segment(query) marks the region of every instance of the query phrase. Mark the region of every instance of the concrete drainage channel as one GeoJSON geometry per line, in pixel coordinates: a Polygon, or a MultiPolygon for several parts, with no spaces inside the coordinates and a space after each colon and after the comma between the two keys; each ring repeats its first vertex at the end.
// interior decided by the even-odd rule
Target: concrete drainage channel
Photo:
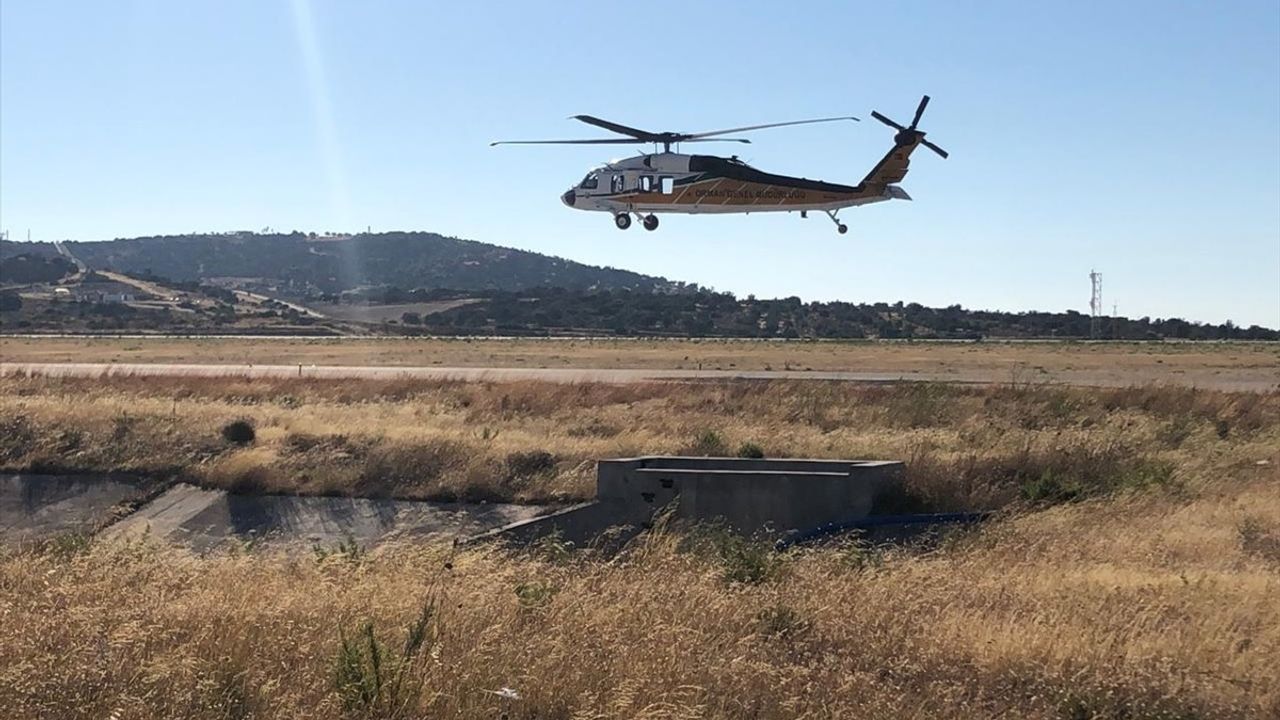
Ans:
{"type": "Polygon", "coordinates": [[[351,539],[366,547],[394,540],[452,539],[465,545],[494,540],[522,544],[553,534],[578,546],[624,541],[652,526],[659,513],[684,523],[718,522],[742,534],[774,541],[782,547],[856,529],[870,529],[894,537],[934,525],[981,520],[982,514],[879,515],[876,508],[902,492],[902,463],[893,461],[663,457],[653,456],[599,461],[597,468],[597,500],[564,508],[507,504],[470,504],[363,498],[237,495],[177,483],[157,495],[144,486],[116,479],[85,477],[13,475],[0,477],[0,541],[32,540],[69,532],[97,532],[103,538],[153,538],[207,551],[234,540],[284,545],[331,545],[351,539]]]}
{"type": "Polygon", "coordinates": [[[395,540],[449,539],[471,535],[514,522],[529,519],[556,508],[510,504],[441,503],[369,498],[235,495],[178,483],[157,494],[151,485],[129,479],[87,476],[0,475],[0,542],[31,542],[67,534],[94,534],[107,539],[151,538],[205,551],[234,542],[253,541],[272,546],[333,546],[352,539],[364,548],[395,540]]]}

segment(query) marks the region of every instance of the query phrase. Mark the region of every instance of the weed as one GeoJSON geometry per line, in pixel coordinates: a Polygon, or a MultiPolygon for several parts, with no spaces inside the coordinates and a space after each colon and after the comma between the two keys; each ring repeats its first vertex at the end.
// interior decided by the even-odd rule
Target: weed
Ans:
{"type": "Polygon", "coordinates": [[[698,432],[692,443],[685,448],[684,453],[689,455],[706,456],[722,456],[728,454],[728,447],[720,434],[714,430],[708,428],[698,432]]]}
{"type": "Polygon", "coordinates": [[[562,532],[557,528],[552,532],[542,536],[529,545],[533,556],[551,564],[561,565],[565,564],[571,559],[574,548],[574,543],[564,540],[562,532]]]}
{"type": "Polygon", "coordinates": [[[113,418],[113,427],[111,435],[112,442],[117,444],[125,442],[133,431],[138,422],[137,418],[129,416],[128,414],[123,413],[113,418]]]}
{"type": "Polygon", "coordinates": [[[722,565],[722,576],[727,582],[754,585],[761,584],[775,577],[780,567],[779,558],[769,543],[745,537],[728,530],[722,530],[712,535],[717,554],[722,565]]]}
{"type": "Polygon", "coordinates": [[[1219,439],[1225,440],[1229,437],[1231,429],[1231,423],[1227,420],[1222,418],[1218,418],[1214,420],[1215,431],[1219,439]]]}
{"type": "Polygon", "coordinates": [[[554,455],[548,452],[540,450],[513,452],[506,457],[505,464],[508,476],[513,479],[527,479],[551,472],[555,467],[556,461],[554,455]]]}
{"type": "Polygon", "coordinates": [[[86,554],[92,545],[93,538],[91,534],[75,531],[71,531],[55,535],[44,542],[44,551],[49,555],[60,560],[68,560],[76,556],[86,554]]]}
{"type": "Polygon", "coordinates": [[[860,533],[854,532],[839,545],[839,556],[843,564],[855,571],[859,572],[882,566],[884,558],[882,553],[873,545],[862,537],[860,533]]]}
{"type": "Polygon", "coordinates": [[[1134,460],[1119,462],[1111,467],[1100,467],[1061,465],[1053,465],[1046,467],[1037,475],[1026,477],[1021,481],[1020,490],[1024,499],[1034,504],[1048,504],[1080,500],[1112,492],[1127,490],[1139,490],[1153,486],[1169,484],[1172,476],[1172,468],[1168,464],[1139,458],[1134,460]]]}
{"type": "Polygon", "coordinates": [[[1238,527],[1238,533],[1241,549],[1247,554],[1274,563],[1280,563],[1280,532],[1266,528],[1261,521],[1251,517],[1242,521],[1238,527]]]}
{"type": "Polygon", "coordinates": [[[736,454],[738,458],[757,459],[762,459],[766,456],[762,447],[755,443],[751,442],[745,442],[739,446],[736,454]]]}
{"type": "Polygon", "coordinates": [[[779,603],[764,608],[757,613],[756,619],[757,633],[763,636],[772,638],[791,639],[805,632],[809,627],[810,623],[803,618],[799,612],[789,605],[779,603]]]}
{"type": "Polygon", "coordinates": [[[1193,416],[1184,414],[1173,417],[1162,427],[1158,434],[1160,441],[1172,448],[1180,447],[1194,432],[1196,424],[1196,420],[1193,416]]]}
{"type": "Polygon", "coordinates": [[[535,610],[545,608],[558,591],[557,585],[547,581],[530,581],[518,583],[514,589],[520,607],[525,610],[535,610]]]}
{"type": "Polygon", "coordinates": [[[358,486],[361,493],[382,496],[401,494],[409,488],[422,488],[440,479],[448,471],[465,465],[469,451],[459,443],[441,439],[433,439],[413,444],[397,442],[380,444],[370,450],[361,471],[358,486]]]}
{"type": "Polygon", "coordinates": [[[19,460],[34,449],[36,442],[36,431],[29,419],[25,415],[19,414],[0,416],[0,462],[11,462],[19,460]]]}
{"type": "Polygon", "coordinates": [[[351,564],[358,564],[362,562],[367,554],[365,550],[350,533],[346,533],[332,548],[327,548],[318,543],[314,543],[312,547],[313,554],[318,562],[324,562],[331,559],[344,561],[351,564]]]}
{"type": "Polygon", "coordinates": [[[950,416],[948,402],[954,393],[949,386],[940,383],[928,382],[907,382],[894,387],[886,408],[887,419],[890,425],[902,428],[915,428],[932,427],[945,424],[950,416]]]}
{"type": "Polygon", "coordinates": [[[364,620],[351,638],[342,627],[339,631],[340,644],[334,663],[333,684],[346,710],[387,718],[403,717],[411,712],[414,701],[418,699],[424,679],[422,673],[415,673],[417,661],[424,647],[434,643],[436,632],[436,603],[430,599],[422,604],[417,617],[407,629],[400,653],[392,652],[384,642],[378,638],[372,620],[364,620]]]}

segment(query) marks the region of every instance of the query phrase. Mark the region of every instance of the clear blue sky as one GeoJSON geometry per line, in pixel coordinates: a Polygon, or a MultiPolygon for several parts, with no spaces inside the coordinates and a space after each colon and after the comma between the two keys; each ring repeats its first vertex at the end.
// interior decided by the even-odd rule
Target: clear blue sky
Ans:
{"type": "Polygon", "coordinates": [[[1280,6],[1279,2],[796,2],[492,3],[272,1],[171,2],[4,0],[0,10],[0,225],[19,238],[94,240],[125,236],[271,227],[286,230],[423,229],[691,281],[745,295],[952,304],[975,308],[1087,311],[1090,267],[1104,274],[1104,299],[1125,314],[1280,327],[1280,6]],[[627,147],[487,147],[493,138],[592,137],[599,132],[564,118],[586,112],[648,129],[694,130],[850,113],[867,121],[758,132],[751,146],[725,146],[764,170],[839,181],[857,181],[891,143],[891,131],[868,118],[871,108],[907,121],[921,93],[934,96],[921,127],[953,155],[947,161],[922,150],[903,186],[917,199],[845,211],[851,233],[839,237],[824,216],[669,216],[656,233],[615,230],[608,215],[567,210],[557,197],[589,167],[628,151],[627,147]]]}

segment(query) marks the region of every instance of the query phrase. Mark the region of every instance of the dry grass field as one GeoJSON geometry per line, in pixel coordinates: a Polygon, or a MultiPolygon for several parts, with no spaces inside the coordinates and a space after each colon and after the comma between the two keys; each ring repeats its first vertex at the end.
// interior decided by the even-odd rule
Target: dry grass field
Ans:
{"type": "Polygon", "coordinates": [[[1070,384],[1120,386],[1167,383],[1224,389],[1280,388],[1280,344],[1268,343],[903,342],[893,341],[801,342],[730,340],[439,339],[435,338],[332,339],[142,338],[38,338],[0,337],[0,361],[11,363],[184,363],[277,365],[640,369],[645,370],[798,371],[878,373],[922,379],[1005,383],[1050,381],[1070,384]]]}
{"type": "Polygon", "coordinates": [[[1078,389],[1024,383],[969,388],[923,383],[883,386],[801,381],[592,385],[168,378],[75,379],[0,377],[0,466],[10,469],[126,470],[245,490],[535,500],[587,497],[595,457],[668,452],[731,453],[752,442],[772,456],[901,458],[909,462],[905,503],[921,509],[1000,509],[998,519],[927,545],[875,549],[853,541],[781,553],[709,532],[666,530],[610,558],[549,543],[529,550],[400,546],[288,555],[249,550],[197,556],[180,549],[63,539],[41,547],[0,547],[0,705],[13,717],[175,717],[846,718],[1272,718],[1280,707],[1280,392],[1241,394],[1173,387],[1078,389]],[[239,418],[256,428],[252,444],[229,443],[220,431],[239,418]]]}

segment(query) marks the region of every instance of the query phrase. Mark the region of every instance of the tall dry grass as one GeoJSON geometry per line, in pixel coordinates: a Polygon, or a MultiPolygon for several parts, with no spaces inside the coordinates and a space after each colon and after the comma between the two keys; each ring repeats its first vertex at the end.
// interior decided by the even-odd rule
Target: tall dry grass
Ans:
{"type": "Polygon", "coordinates": [[[1145,485],[1200,485],[1215,478],[1223,466],[1244,465],[1269,457],[1280,444],[1280,394],[1227,393],[1170,387],[1095,390],[1023,385],[965,388],[926,383],[879,386],[807,381],[626,385],[412,381],[350,381],[119,377],[100,379],[0,378],[0,468],[33,470],[116,471],[188,479],[201,484],[248,492],[379,495],[435,499],[559,501],[589,498],[593,492],[595,459],[651,453],[731,452],[748,442],[771,456],[903,459],[909,461],[908,483],[916,505],[940,509],[996,508],[1019,502],[1048,503],[1145,485]],[[254,443],[243,445],[224,441],[220,429],[241,418],[256,427],[254,443]]]}
{"type": "Polygon", "coordinates": [[[0,706],[12,717],[268,717],[755,718],[1270,718],[1280,712],[1280,394],[1232,394],[1161,387],[1087,391],[1022,385],[977,389],[927,385],[868,387],[811,382],[625,386],[124,378],[102,380],[0,379],[0,464],[10,468],[68,468],[180,475],[239,489],[534,499],[587,496],[595,457],[684,450],[756,442],[770,455],[903,458],[909,461],[909,502],[933,508],[1002,507],[1001,519],[928,547],[877,549],[851,543],[776,555],[741,546],[718,552],[679,533],[657,534],[612,558],[545,547],[528,552],[405,546],[296,555],[227,552],[198,556],[173,548],[82,542],[0,551],[0,706]],[[253,421],[256,439],[247,447],[222,440],[220,428],[238,417],[253,421]],[[382,648],[384,688],[367,700],[369,647],[382,648]],[[432,608],[415,653],[401,651],[426,606],[432,608]]]}
{"type": "Polygon", "coordinates": [[[693,549],[677,535],[655,535],[613,559],[478,549],[455,553],[446,547],[385,547],[369,555],[315,557],[229,553],[199,557],[175,549],[100,544],[67,552],[5,551],[0,560],[0,705],[10,717],[151,718],[268,718],[405,717],[616,718],[983,718],[1271,718],[1280,713],[1280,556],[1257,538],[1280,539],[1280,505],[1275,476],[1259,472],[1191,500],[1151,493],[1071,505],[1011,518],[951,538],[937,549],[895,549],[869,559],[867,550],[836,546],[784,554],[761,583],[731,583],[720,557],[693,549]],[[351,701],[337,672],[343,648],[370,621],[373,636],[394,655],[426,602],[435,607],[420,650],[404,667],[400,691],[369,708],[351,701]],[[494,693],[514,689],[518,700],[494,693]]]}

